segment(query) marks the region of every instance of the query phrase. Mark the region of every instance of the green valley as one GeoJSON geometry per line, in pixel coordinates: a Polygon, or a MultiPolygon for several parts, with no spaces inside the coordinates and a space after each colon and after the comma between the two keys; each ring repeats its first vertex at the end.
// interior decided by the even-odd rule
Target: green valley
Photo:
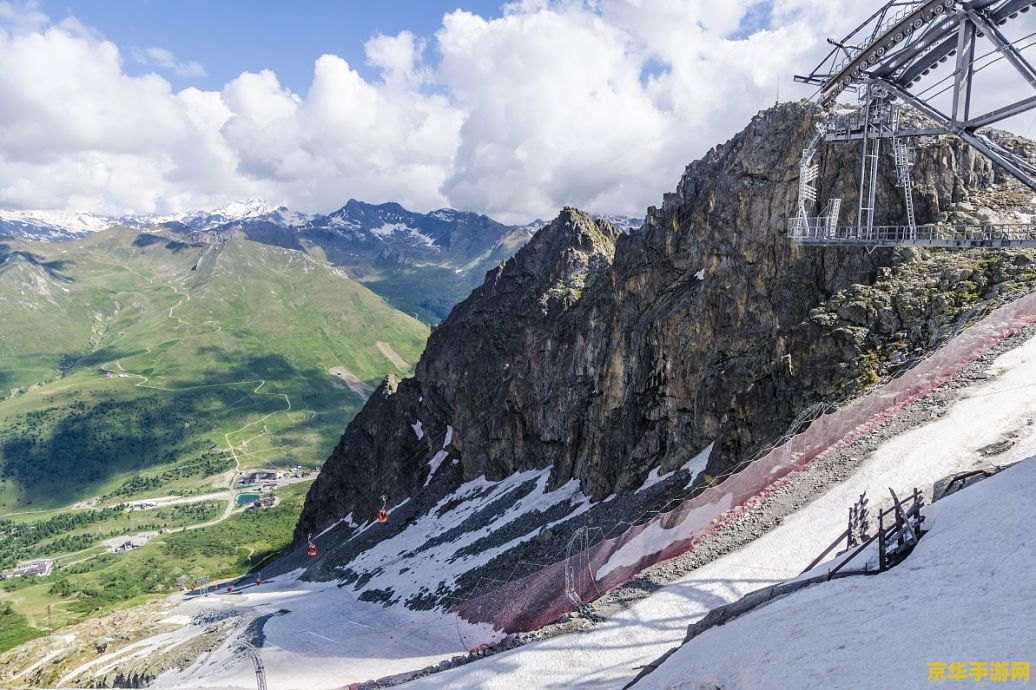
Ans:
{"type": "Polygon", "coordinates": [[[7,580],[0,596],[0,649],[40,629],[45,601],[67,602],[62,624],[93,611],[168,590],[175,578],[193,568],[215,577],[236,574],[287,543],[312,472],[328,455],[348,421],[386,374],[407,375],[424,347],[429,327],[400,311],[332,265],[309,254],[216,233],[206,235],[116,228],[60,245],[0,238],[0,537],[5,543],[0,572],[28,559],[53,559],[53,574],[7,580]],[[281,479],[263,488],[280,502],[268,510],[247,510],[236,503],[247,475],[261,470],[281,479]],[[146,532],[152,541],[124,553],[109,553],[102,541],[146,532]],[[158,568],[162,576],[141,576],[158,568]]]}
{"type": "Polygon", "coordinates": [[[239,239],[187,242],[170,235],[111,230],[76,242],[53,245],[14,241],[0,242],[0,470],[0,514],[60,507],[90,495],[147,496],[196,486],[203,475],[220,473],[239,463],[243,467],[315,466],[322,461],[369,390],[387,373],[404,373],[421,352],[428,327],[394,309],[335,268],[308,255],[239,239]]]}

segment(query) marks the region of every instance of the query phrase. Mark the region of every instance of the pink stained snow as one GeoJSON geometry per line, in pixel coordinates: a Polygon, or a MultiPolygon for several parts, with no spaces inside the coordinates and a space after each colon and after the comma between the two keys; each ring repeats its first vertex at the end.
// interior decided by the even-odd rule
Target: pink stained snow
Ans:
{"type": "MultiPolygon", "coordinates": [[[[586,633],[557,637],[410,683],[406,687],[423,690],[512,690],[516,688],[617,690],[631,681],[643,667],[682,642],[688,625],[704,616],[710,609],[737,600],[749,592],[795,577],[843,530],[846,512],[864,490],[876,496],[892,487],[901,491],[917,486],[926,489],[948,475],[990,463],[977,452],[1009,431],[1019,432],[1014,446],[994,460],[1005,465],[1036,454],[1036,407],[1036,338],[997,359],[990,373],[996,378],[970,387],[946,415],[886,442],[848,479],[784,520],[780,526],[744,547],[698,569],[586,633]]],[[[640,688],[658,687],[649,683],[640,688]]],[[[795,685],[770,686],[788,688],[795,685]]]]}

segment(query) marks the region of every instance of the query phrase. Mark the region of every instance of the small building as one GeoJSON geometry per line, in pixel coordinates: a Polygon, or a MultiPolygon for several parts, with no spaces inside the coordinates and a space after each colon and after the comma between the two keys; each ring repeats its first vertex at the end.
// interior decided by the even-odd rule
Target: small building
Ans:
{"type": "Polygon", "coordinates": [[[265,481],[275,481],[278,477],[277,472],[273,471],[256,471],[245,475],[241,480],[241,485],[250,485],[265,481]]]}
{"type": "Polygon", "coordinates": [[[260,509],[264,510],[276,506],[280,500],[275,496],[268,496],[253,502],[252,507],[255,509],[260,509]]]}
{"type": "Polygon", "coordinates": [[[143,532],[133,536],[123,536],[117,537],[104,541],[104,546],[109,553],[119,553],[142,547],[149,542],[151,538],[155,536],[156,532],[143,532]]]}
{"type": "Polygon", "coordinates": [[[51,574],[53,567],[53,559],[40,559],[36,560],[20,563],[13,569],[2,573],[3,578],[31,576],[37,576],[42,577],[51,574]]]}

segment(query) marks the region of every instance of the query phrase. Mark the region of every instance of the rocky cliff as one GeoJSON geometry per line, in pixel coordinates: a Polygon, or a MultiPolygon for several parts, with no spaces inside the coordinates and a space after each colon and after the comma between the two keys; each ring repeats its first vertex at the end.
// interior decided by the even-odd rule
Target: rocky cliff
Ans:
{"type": "MultiPolygon", "coordinates": [[[[795,210],[799,158],[814,130],[815,110],[804,104],[784,104],[759,114],[744,131],[687,168],[674,193],[666,194],[660,208],[649,209],[644,227],[626,235],[576,209],[566,209],[510,260],[488,273],[484,283],[434,328],[413,379],[385,381],[346,431],[309,494],[295,535],[298,542],[351,512],[362,523],[388,494],[393,503],[420,494],[431,477],[454,484],[483,475],[496,480],[521,470],[550,467],[553,488],[575,478],[594,500],[638,488],[653,468],[673,469],[713,444],[703,482],[721,473],[778,437],[801,410],[818,401],[838,401],[868,385],[905,358],[942,340],[974,307],[1027,288],[1035,276],[1026,253],[938,252],[801,247],[786,240],[787,219],[795,210]]],[[[1011,216],[1032,199],[959,141],[932,139],[919,148],[915,176],[920,220],[1011,216]]],[[[821,197],[842,196],[848,209],[855,206],[856,147],[827,147],[822,157],[821,197]]],[[[898,221],[903,203],[890,166],[879,190],[880,222],[898,221]]]]}

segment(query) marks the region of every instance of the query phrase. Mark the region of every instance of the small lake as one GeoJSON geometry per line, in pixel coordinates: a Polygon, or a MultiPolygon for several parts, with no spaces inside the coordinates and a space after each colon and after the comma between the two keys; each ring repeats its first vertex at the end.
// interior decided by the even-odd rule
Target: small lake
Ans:
{"type": "Polygon", "coordinates": [[[236,502],[238,506],[252,503],[260,499],[260,494],[247,493],[238,495],[236,502]]]}

